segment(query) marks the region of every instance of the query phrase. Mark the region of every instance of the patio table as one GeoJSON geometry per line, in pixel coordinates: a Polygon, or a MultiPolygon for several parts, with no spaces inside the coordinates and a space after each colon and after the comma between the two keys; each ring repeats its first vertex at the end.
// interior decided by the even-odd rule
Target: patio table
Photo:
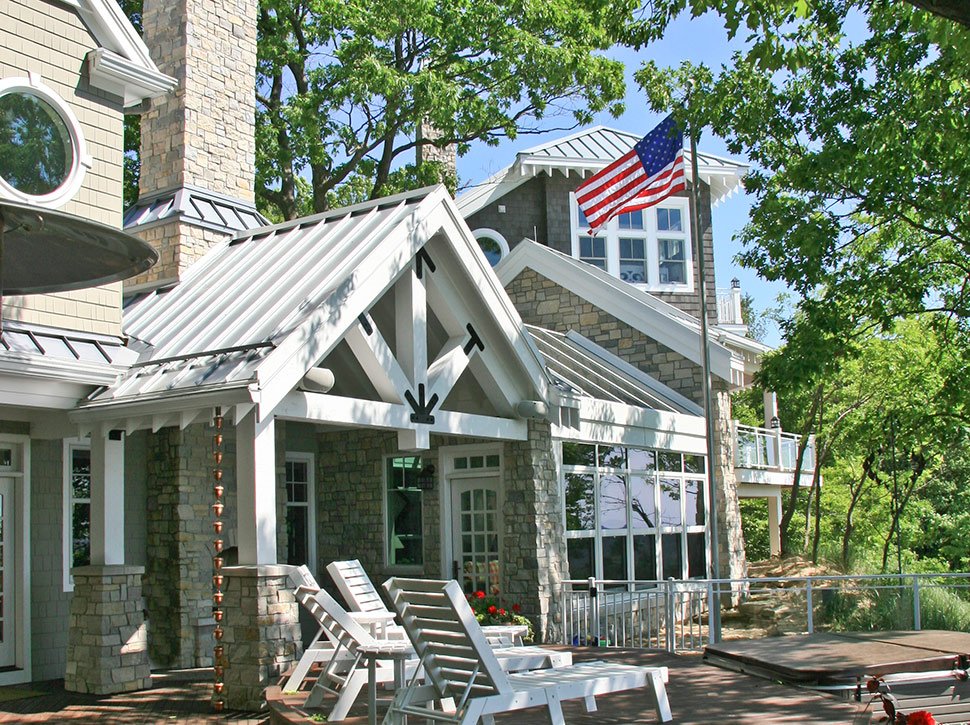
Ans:
{"type": "Polygon", "coordinates": [[[371,645],[361,645],[358,650],[368,663],[368,719],[369,725],[376,725],[377,717],[376,693],[377,687],[376,676],[377,660],[393,660],[394,676],[394,687],[395,693],[405,685],[405,662],[416,657],[412,643],[403,641],[388,641],[384,640],[371,645]]]}

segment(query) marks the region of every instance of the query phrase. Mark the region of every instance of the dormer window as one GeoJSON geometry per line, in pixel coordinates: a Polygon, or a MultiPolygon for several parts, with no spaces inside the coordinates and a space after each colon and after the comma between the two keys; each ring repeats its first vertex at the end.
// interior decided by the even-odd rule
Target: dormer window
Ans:
{"type": "Polygon", "coordinates": [[[84,141],[78,121],[68,105],[36,76],[32,75],[28,78],[12,78],[0,80],[0,196],[13,201],[51,207],[61,206],[72,198],[80,186],[85,170],[92,164],[85,151],[84,141]]]}
{"type": "Polygon", "coordinates": [[[621,215],[611,221],[595,236],[588,235],[589,224],[571,195],[571,215],[573,256],[625,281],[651,291],[691,292],[694,286],[692,258],[688,226],[688,199],[673,198],[666,200],[662,205],[621,215]]]}

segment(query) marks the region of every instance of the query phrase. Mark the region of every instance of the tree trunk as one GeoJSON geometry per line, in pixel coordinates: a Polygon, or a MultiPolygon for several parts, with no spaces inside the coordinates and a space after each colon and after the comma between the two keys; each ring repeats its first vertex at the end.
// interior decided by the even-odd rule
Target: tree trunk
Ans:
{"type": "Polygon", "coordinates": [[[781,546],[780,557],[784,558],[792,553],[789,532],[791,522],[797,510],[798,497],[800,485],[800,479],[805,453],[809,440],[809,433],[814,430],[816,417],[821,406],[823,388],[820,384],[816,389],[812,405],[804,427],[797,451],[796,463],[790,495],[780,523],[781,546]]]}

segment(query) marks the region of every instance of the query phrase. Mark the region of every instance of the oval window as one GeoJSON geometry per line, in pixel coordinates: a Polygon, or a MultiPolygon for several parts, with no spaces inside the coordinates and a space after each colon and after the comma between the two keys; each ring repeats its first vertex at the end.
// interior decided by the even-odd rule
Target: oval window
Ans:
{"type": "Polygon", "coordinates": [[[69,107],[54,92],[32,77],[0,80],[0,193],[17,201],[53,206],[66,202],[79,188],[85,167],[91,165],[85,154],[80,127],[69,107]]]}

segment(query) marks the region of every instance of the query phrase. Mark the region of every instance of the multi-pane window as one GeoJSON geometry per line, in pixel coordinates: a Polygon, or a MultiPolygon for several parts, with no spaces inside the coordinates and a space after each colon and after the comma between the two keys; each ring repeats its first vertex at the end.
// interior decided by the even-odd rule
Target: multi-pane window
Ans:
{"type": "Polygon", "coordinates": [[[91,544],[90,537],[91,515],[91,454],[89,442],[78,440],[64,442],[64,580],[65,590],[73,590],[73,580],[70,574],[71,568],[89,565],[91,561],[91,544]]]}
{"type": "Polygon", "coordinates": [[[287,565],[308,565],[313,571],[315,562],[314,547],[313,474],[312,454],[287,453],[285,461],[286,515],[287,565]]]}
{"type": "Polygon", "coordinates": [[[578,206],[574,204],[573,253],[580,260],[596,266],[625,281],[652,290],[690,291],[693,287],[693,272],[691,262],[691,249],[687,226],[688,204],[686,199],[670,198],[662,205],[619,215],[593,236],[589,235],[589,226],[578,206]]]}
{"type": "Polygon", "coordinates": [[[571,579],[595,578],[619,581],[645,581],[705,577],[707,573],[705,462],[704,456],[609,445],[563,442],[564,517],[571,579]]]}
{"type": "Polygon", "coordinates": [[[423,565],[423,491],[418,485],[418,480],[424,465],[421,456],[398,456],[387,459],[386,480],[386,558],[389,566],[407,566],[416,567],[423,565]]]}

